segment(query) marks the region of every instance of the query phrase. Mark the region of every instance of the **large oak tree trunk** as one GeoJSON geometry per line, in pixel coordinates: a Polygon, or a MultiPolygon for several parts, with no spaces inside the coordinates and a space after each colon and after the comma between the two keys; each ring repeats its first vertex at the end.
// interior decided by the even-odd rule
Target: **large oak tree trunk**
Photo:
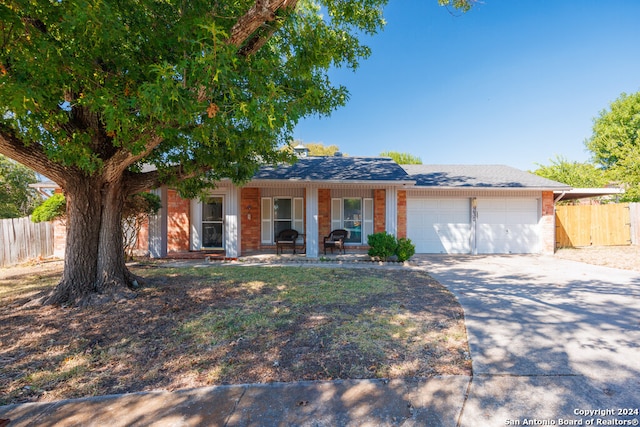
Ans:
{"type": "Polygon", "coordinates": [[[123,244],[121,215],[126,195],[121,180],[105,184],[104,179],[93,179],[84,177],[81,179],[69,180],[65,189],[67,204],[67,233],[63,276],[60,282],[44,303],[50,304],[87,305],[131,296],[131,287],[137,287],[138,281],[126,268],[123,244]]]}
{"type": "Polygon", "coordinates": [[[115,294],[120,296],[136,283],[127,268],[125,262],[125,254],[123,244],[122,213],[126,195],[120,180],[105,184],[102,193],[102,207],[101,224],[98,248],[98,258],[96,284],[96,291],[101,294],[115,294]]]}
{"type": "Polygon", "coordinates": [[[96,191],[99,181],[85,177],[80,177],[76,179],[69,179],[65,188],[67,208],[67,229],[63,276],[60,282],[45,302],[51,304],[73,304],[84,299],[94,291],[97,267],[101,207],[100,192],[96,191]]]}

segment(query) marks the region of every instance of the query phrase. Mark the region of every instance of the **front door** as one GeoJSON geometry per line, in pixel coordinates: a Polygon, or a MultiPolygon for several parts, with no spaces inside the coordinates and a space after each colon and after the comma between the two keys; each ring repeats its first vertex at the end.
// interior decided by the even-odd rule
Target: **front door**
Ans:
{"type": "Polygon", "coordinates": [[[203,249],[223,249],[223,226],[224,222],[223,207],[223,197],[219,196],[211,196],[202,205],[202,245],[203,249]]]}

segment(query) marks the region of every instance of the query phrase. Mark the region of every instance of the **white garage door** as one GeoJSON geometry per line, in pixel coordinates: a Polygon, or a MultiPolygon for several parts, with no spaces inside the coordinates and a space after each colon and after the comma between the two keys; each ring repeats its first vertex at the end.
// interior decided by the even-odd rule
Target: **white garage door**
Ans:
{"type": "Polygon", "coordinates": [[[538,199],[478,199],[477,201],[477,208],[478,214],[476,236],[477,253],[481,254],[502,253],[540,253],[539,218],[538,199]]]}
{"type": "Polygon", "coordinates": [[[470,221],[470,199],[417,199],[407,198],[407,235],[416,246],[416,253],[470,253],[471,230],[470,221]]]}

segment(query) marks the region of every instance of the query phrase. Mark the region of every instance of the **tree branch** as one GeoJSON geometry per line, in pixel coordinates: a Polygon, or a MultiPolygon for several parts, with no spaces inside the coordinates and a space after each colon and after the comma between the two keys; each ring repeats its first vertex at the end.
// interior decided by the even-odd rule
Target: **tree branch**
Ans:
{"type": "Polygon", "coordinates": [[[161,181],[162,175],[169,175],[175,177],[179,182],[199,175],[207,172],[210,168],[203,166],[188,173],[184,172],[184,168],[183,165],[177,165],[170,168],[168,172],[162,174],[157,169],[147,172],[140,173],[126,172],[125,173],[123,181],[126,195],[130,195],[157,188],[165,183],[161,181]]]}
{"type": "Polygon", "coordinates": [[[51,179],[64,188],[67,180],[66,177],[69,170],[63,166],[49,159],[45,152],[39,144],[35,143],[27,145],[22,139],[16,136],[14,131],[5,125],[0,124],[0,153],[51,179]]]}
{"type": "Polygon", "coordinates": [[[276,17],[276,13],[282,9],[291,9],[295,7],[298,0],[256,0],[253,6],[248,10],[246,14],[239,18],[235,25],[231,29],[228,43],[239,48],[246,43],[247,46],[251,45],[252,47],[241,49],[241,54],[246,55],[256,52],[268,39],[268,35],[262,34],[255,34],[265,23],[273,21],[276,17]]]}
{"type": "Polygon", "coordinates": [[[163,138],[157,135],[153,135],[145,145],[145,148],[139,153],[134,155],[129,151],[125,149],[120,149],[112,156],[104,162],[103,175],[106,181],[113,181],[119,178],[126,170],[130,166],[134,163],[150,154],[163,140],[163,138]]]}
{"type": "Polygon", "coordinates": [[[255,53],[260,50],[273,35],[279,26],[273,25],[264,24],[261,28],[252,38],[239,49],[239,55],[246,57],[255,53]]]}

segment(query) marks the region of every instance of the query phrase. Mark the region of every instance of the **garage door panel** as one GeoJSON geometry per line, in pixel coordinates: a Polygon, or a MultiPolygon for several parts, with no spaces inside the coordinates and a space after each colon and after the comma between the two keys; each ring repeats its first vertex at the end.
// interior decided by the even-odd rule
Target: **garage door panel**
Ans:
{"type": "Polygon", "coordinates": [[[481,254],[500,253],[535,253],[540,251],[540,236],[538,199],[506,199],[502,200],[478,199],[478,219],[476,239],[477,252],[481,254]]]}
{"type": "Polygon", "coordinates": [[[407,199],[407,232],[408,236],[416,246],[416,253],[470,253],[470,237],[471,233],[470,222],[470,204],[468,199],[411,199],[407,199]]]}
{"type": "Polygon", "coordinates": [[[470,253],[471,229],[470,224],[458,223],[456,224],[450,223],[444,224],[435,224],[436,234],[438,235],[439,241],[443,250],[442,253],[455,254],[461,254],[470,253]]]}

